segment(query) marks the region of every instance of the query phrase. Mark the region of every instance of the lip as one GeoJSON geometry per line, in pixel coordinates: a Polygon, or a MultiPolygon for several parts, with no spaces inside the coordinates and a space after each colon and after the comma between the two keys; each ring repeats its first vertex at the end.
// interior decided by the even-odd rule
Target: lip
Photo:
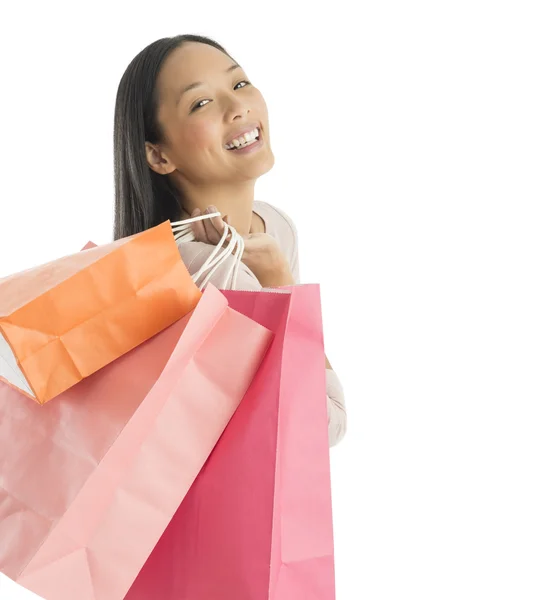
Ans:
{"type": "Polygon", "coordinates": [[[236,149],[232,151],[226,151],[237,156],[246,155],[254,153],[259,151],[264,145],[263,137],[260,129],[260,135],[258,141],[253,144],[240,149],[236,149]]]}
{"type": "Polygon", "coordinates": [[[224,143],[224,145],[228,144],[232,142],[232,140],[237,139],[246,133],[256,128],[261,132],[261,128],[259,122],[255,122],[257,123],[252,123],[245,128],[233,133],[224,143]]]}

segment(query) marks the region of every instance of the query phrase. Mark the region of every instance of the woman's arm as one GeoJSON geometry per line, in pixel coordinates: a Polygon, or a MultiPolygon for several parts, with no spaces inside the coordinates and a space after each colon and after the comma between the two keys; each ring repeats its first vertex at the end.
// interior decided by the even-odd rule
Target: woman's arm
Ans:
{"type": "Polygon", "coordinates": [[[329,365],[328,359],[326,359],[327,366],[326,369],[326,383],[328,403],[328,426],[329,444],[331,447],[337,444],[342,440],[346,433],[347,424],[346,411],[343,387],[336,373],[329,365]]]}

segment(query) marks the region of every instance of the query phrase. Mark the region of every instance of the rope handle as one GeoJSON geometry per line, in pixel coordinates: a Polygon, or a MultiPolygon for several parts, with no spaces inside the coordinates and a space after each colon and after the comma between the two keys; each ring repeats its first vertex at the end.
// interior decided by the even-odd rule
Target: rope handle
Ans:
{"type": "MultiPolygon", "coordinates": [[[[213,251],[198,271],[192,275],[193,280],[199,287],[202,292],[210,279],[219,267],[224,264],[230,259],[230,268],[221,288],[225,290],[231,277],[231,290],[235,290],[237,283],[237,278],[239,270],[239,266],[244,252],[244,240],[233,227],[224,222],[224,232],[219,242],[213,251]],[[199,285],[198,280],[205,274],[204,278],[199,285]],[[223,249],[223,244],[228,241],[227,247],[223,249]],[[230,240],[227,239],[230,234],[230,240]]],[[[196,241],[194,234],[190,226],[191,223],[205,219],[211,219],[222,214],[219,212],[170,223],[177,246],[182,243],[196,241]]]]}

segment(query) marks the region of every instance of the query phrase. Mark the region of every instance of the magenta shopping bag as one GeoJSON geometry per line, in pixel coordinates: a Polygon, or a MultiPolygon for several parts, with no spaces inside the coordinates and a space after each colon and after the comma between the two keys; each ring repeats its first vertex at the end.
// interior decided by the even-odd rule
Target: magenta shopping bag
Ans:
{"type": "Polygon", "coordinates": [[[232,308],[274,332],[274,342],[243,400],[177,512],[127,595],[127,600],[321,600],[333,600],[335,596],[333,534],[324,351],[319,285],[304,285],[267,292],[223,291],[232,308]]]}

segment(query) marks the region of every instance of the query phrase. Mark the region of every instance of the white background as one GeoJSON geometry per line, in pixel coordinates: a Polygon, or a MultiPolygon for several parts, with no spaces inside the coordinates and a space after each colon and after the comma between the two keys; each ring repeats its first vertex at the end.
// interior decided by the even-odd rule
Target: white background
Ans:
{"type": "MultiPolygon", "coordinates": [[[[331,451],[338,600],[533,600],[534,594],[533,378],[534,340],[533,248],[534,62],[532,2],[380,1],[354,3],[174,2],[159,0],[155,3],[111,2],[95,4],[35,2],[3,7],[0,41],[1,86],[0,277],[76,251],[90,239],[99,244],[111,241],[113,200],[112,134],[115,93],[122,73],[135,54],[157,38],[195,32],[217,39],[242,65],[268,102],[275,168],[258,181],[256,198],[278,205],[291,216],[299,228],[302,281],[322,283],[326,350],[345,387],[349,428],[346,439],[331,451]]],[[[2,576],[0,599],[23,599],[33,596],[2,576]]]]}

